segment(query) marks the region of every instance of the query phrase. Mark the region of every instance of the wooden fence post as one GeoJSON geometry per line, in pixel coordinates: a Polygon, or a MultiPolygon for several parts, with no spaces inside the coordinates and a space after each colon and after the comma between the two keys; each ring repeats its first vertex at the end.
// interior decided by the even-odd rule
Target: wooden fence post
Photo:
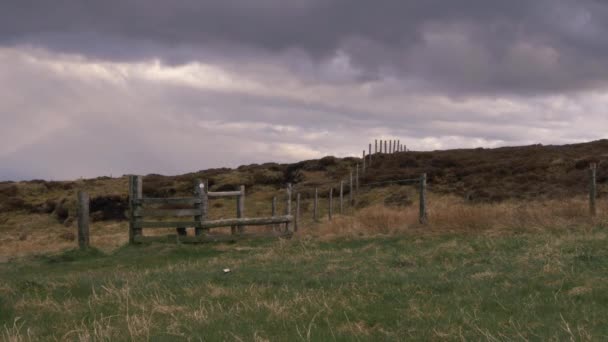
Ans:
{"type": "MultiPolygon", "coordinates": [[[[245,216],[245,186],[241,185],[239,191],[240,189],[240,194],[237,198],[237,218],[244,218],[245,216]]],[[[245,229],[245,226],[238,226],[238,231],[239,233],[243,233],[245,229]]]]}
{"type": "Polygon", "coordinates": [[[400,139],[398,139],[397,142],[396,146],[397,146],[396,152],[401,152],[401,148],[400,139]]]}
{"type": "Polygon", "coordinates": [[[342,215],[344,210],[343,193],[344,186],[344,182],[342,179],[340,182],[340,191],[339,195],[340,199],[339,198],[340,204],[340,214],[342,215]]]}
{"type": "MultiPolygon", "coordinates": [[[[202,223],[203,221],[203,192],[205,192],[205,185],[204,185],[202,180],[198,179],[197,178],[194,182],[194,197],[201,199],[201,203],[195,203],[194,205],[194,209],[197,209],[201,211],[201,215],[195,215],[194,217],[194,221],[202,223]]],[[[198,236],[201,235],[201,228],[197,227],[194,227],[194,235],[198,236]]]]}
{"type": "Polygon", "coordinates": [[[349,202],[352,207],[353,203],[353,172],[351,168],[350,172],[349,189],[349,202]]]}
{"type": "Polygon", "coordinates": [[[387,150],[388,152],[387,147],[387,142],[385,139],[384,144],[384,150],[385,154],[388,153],[387,150]]]}
{"type": "Polygon", "coordinates": [[[135,211],[140,205],[136,202],[142,198],[142,176],[131,175],[129,178],[129,243],[134,243],[136,235],[141,235],[141,228],[136,228],[137,219],[135,215],[135,211]]]}
{"type": "Polygon", "coordinates": [[[368,167],[371,167],[372,165],[372,146],[370,142],[369,145],[369,149],[368,156],[369,160],[368,167]]]}
{"type": "Polygon", "coordinates": [[[356,176],[355,180],[356,184],[356,191],[358,194],[359,188],[359,164],[357,164],[356,167],[356,176]]]}
{"type": "Polygon", "coordinates": [[[591,162],[589,171],[590,175],[589,198],[589,202],[590,214],[593,218],[597,215],[596,204],[597,188],[596,177],[597,169],[597,165],[596,163],[592,163],[591,162]]]}
{"type": "Polygon", "coordinates": [[[78,243],[80,249],[87,249],[90,243],[89,226],[89,195],[83,191],[79,191],[78,194],[78,243]]]}
{"type": "Polygon", "coordinates": [[[379,153],[382,154],[383,152],[383,141],[381,138],[379,141],[379,153]]]}
{"type": "MultiPolygon", "coordinates": [[[[286,192],[286,202],[285,215],[291,215],[292,211],[291,205],[292,195],[292,185],[291,183],[287,183],[286,192]]],[[[286,233],[291,232],[292,226],[291,222],[287,222],[285,225],[286,233]]]]}
{"type": "Polygon", "coordinates": [[[362,171],[363,175],[365,173],[366,165],[366,152],[367,151],[363,150],[362,157],[362,171]]]}
{"type": "Polygon", "coordinates": [[[330,221],[332,219],[333,209],[333,188],[330,188],[329,193],[329,210],[328,217],[330,221]]]}
{"type": "MultiPolygon", "coordinates": [[[[275,196],[273,196],[272,201],[272,217],[276,217],[277,207],[277,197],[275,196]]],[[[272,226],[273,230],[274,231],[278,231],[278,228],[276,224],[272,226]]]]}
{"type": "Polygon", "coordinates": [[[301,197],[299,191],[296,195],[296,210],[295,214],[294,231],[297,232],[299,228],[300,214],[300,203],[301,197]]]}
{"type": "Polygon", "coordinates": [[[378,141],[379,140],[375,139],[375,144],[374,153],[378,153],[378,141]]]}
{"type": "Polygon", "coordinates": [[[426,224],[428,221],[426,205],[426,190],[427,176],[425,172],[421,177],[420,180],[420,201],[419,218],[419,222],[422,224],[426,224]]]}
{"type": "Polygon", "coordinates": [[[315,222],[318,221],[318,188],[315,188],[314,198],[313,207],[313,219],[315,222]]]}

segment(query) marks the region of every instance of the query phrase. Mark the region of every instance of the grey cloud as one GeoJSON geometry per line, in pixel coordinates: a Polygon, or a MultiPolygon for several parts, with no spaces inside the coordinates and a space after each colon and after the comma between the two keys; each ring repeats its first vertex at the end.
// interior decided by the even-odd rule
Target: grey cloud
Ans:
{"type": "MultiPolygon", "coordinates": [[[[366,81],[391,76],[404,80],[414,79],[431,89],[456,96],[495,93],[526,94],[555,93],[605,87],[608,79],[608,4],[594,0],[569,1],[563,0],[514,0],[508,1],[462,0],[456,1],[434,0],[419,1],[411,0],[310,0],[284,1],[274,0],[186,1],[170,2],[155,0],[40,1],[10,0],[0,4],[0,40],[6,44],[36,44],[63,51],[82,53],[97,58],[129,60],[159,57],[171,64],[211,58],[228,63],[236,60],[240,63],[258,58],[270,60],[291,50],[301,51],[315,63],[322,63],[341,51],[347,53],[355,68],[360,70],[355,81],[366,81]]],[[[307,58],[297,58],[286,66],[296,70],[307,58]]]]}

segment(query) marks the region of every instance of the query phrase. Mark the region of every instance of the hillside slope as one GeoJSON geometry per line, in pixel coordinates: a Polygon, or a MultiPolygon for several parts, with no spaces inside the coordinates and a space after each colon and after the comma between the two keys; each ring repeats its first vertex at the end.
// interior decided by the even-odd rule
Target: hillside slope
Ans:
{"type": "MultiPolygon", "coordinates": [[[[370,183],[417,177],[424,172],[428,174],[430,191],[445,194],[454,194],[475,202],[534,199],[561,198],[585,194],[587,183],[587,170],[590,162],[600,162],[598,173],[599,197],[605,196],[608,192],[608,169],[605,162],[608,158],[608,139],[587,143],[558,146],[546,146],[538,145],[489,149],[464,149],[426,152],[404,152],[393,154],[374,154],[372,165],[361,177],[361,186],[370,183]]],[[[245,184],[248,193],[267,197],[279,191],[289,181],[305,196],[309,196],[319,186],[322,194],[330,187],[336,187],[340,180],[347,180],[351,168],[361,162],[361,158],[342,158],[326,157],[321,159],[304,161],[292,164],[280,164],[272,163],[247,165],[232,169],[225,168],[205,170],[177,176],[147,175],[144,179],[144,195],[156,197],[189,195],[194,178],[208,179],[211,190],[216,191],[235,189],[238,185],[245,184]]],[[[127,208],[127,177],[117,178],[104,177],[65,182],[36,180],[25,182],[0,182],[0,225],[6,221],[7,214],[27,212],[52,215],[68,226],[72,223],[75,211],[76,192],[82,188],[91,194],[91,212],[94,220],[107,220],[124,219],[124,213],[127,208]]]]}

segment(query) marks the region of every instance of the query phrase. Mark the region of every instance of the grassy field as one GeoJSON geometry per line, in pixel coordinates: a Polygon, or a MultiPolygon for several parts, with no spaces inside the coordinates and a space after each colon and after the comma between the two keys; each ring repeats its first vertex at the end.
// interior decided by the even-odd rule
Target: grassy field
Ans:
{"type": "Polygon", "coordinates": [[[0,336],[7,341],[36,340],[223,340],[246,341],[484,340],[495,341],[526,340],[608,340],[608,230],[600,225],[595,227],[521,232],[435,233],[416,231],[390,236],[326,239],[301,235],[289,240],[203,245],[151,245],[119,248],[110,253],[70,251],[18,259],[0,264],[0,336]]]}

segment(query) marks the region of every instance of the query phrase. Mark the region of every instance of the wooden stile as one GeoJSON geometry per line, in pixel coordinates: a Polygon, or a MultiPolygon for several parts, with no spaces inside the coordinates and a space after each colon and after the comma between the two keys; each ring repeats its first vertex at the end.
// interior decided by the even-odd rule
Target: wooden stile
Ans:
{"type": "Polygon", "coordinates": [[[87,249],[90,243],[89,226],[89,195],[83,191],[79,191],[78,194],[78,243],[80,249],[87,249]]]}

